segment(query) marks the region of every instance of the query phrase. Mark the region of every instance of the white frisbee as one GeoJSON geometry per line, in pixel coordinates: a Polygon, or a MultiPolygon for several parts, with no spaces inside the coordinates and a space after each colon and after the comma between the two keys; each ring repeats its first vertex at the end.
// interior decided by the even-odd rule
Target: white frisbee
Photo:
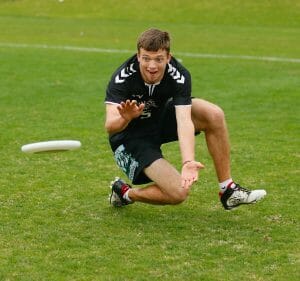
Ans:
{"type": "Polygon", "coordinates": [[[34,153],[51,152],[55,152],[73,150],[77,149],[81,147],[81,143],[80,141],[72,140],[55,140],[51,141],[47,141],[32,143],[24,145],[21,148],[22,151],[26,153],[34,153]]]}

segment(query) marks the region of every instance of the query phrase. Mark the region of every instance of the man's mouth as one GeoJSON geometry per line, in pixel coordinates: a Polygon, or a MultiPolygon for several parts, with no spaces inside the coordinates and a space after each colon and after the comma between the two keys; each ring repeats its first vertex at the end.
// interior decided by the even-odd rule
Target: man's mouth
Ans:
{"type": "Polygon", "coordinates": [[[148,71],[148,73],[152,76],[156,75],[157,73],[157,71],[148,71]]]}

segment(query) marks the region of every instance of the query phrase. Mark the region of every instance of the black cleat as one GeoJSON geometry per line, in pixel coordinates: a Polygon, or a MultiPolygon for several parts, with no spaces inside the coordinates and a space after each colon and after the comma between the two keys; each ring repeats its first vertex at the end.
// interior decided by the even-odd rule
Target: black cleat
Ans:
{"type": "Polygon", "coordinates": [[[228,187],[225,191],[224,193],[219,192],[220,199],[222,204],[226,210],[230,210],[237,207],[242,204],[251,204],[255,203],[260,200],[267,194],[265,190],[254,190],[252,191],[242,187],[238,184],[235,184],[237,185],[233,188],[228,187]]]}
{"type": "Polygon", "coordinates": [[[129,201],[123,198],[123,196],[131,187],[131,186],[127,184],[122,180],[120,178],[116,177],[114,181],[111,182],[111,186],[110,187],[112,191],[109,200],[110,200],[110,204],[115,207],[119,207],[130,204],[134,203],[129,201]]]}

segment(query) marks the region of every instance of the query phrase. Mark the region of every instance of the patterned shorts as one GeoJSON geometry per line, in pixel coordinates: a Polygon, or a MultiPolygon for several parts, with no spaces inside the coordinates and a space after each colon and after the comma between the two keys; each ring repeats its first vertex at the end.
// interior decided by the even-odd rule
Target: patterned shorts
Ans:
{"type": "Polygon", "coordinates": [[[156,160],[163,158],[161,148],[161,144],[169,142],[174,141],[178,139],[177,132],[177,125],[174,106],[172,102],[167,104],[164,112],[162,120],[161,132],[157,134],[145,137],[130,139],[125,141],[114,150],[114,156],[116,161],[118,165],[128,177],[132,182],[134,184],[144,184],[152,181],[144,174],[143,170],[156,160]]]}

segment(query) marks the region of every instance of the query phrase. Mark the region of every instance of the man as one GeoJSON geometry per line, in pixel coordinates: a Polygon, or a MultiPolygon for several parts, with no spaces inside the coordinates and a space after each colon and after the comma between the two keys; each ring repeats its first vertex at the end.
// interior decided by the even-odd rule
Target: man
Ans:
{"type": "Polygon", "coordinates": [[[137,53],[120,66],[113,75],[107,88],[105,101],[106,105],[106,118],[105,127],[109,135],[109,140],[116,162],[134,184],[150,184],[143,188],[133,188],[122,180],[117,178],[111,184],[112,192],[110,201],[113,206],[121,206],[137,202],[141,202],[153,204],[179,204],[187,198],[190,188],[198,179],[199,170],[205,168],[203,164],[195,160],[195,134],[204,132],[209,151],[213,159],[220,187],[220,199],[225,209],[231,209],[243,204],[255,203],[266,195],[265,190],[257,190],[251,191],[240,186],[232,180],[230,169],[230,153],[228,135],[223,111],[218,106],[201,99],[191,98],[191,80],[190,73],[170,53],[170,38],[168,33],[157,29],[149,29],[141,34],[137,42],[137,53]],[[162,143],[179,140],[182,163],[181,173],[163,157],[161,149],[162,143]]]}

